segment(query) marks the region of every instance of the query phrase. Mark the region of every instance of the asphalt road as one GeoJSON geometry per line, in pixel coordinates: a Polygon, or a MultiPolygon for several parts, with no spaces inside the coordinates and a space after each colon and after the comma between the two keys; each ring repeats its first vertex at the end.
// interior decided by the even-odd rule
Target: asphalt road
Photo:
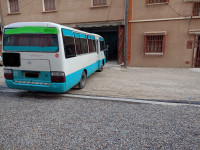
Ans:
{"type": "Polygon", "coordinates": [[[32,149],[36,150],[47,149],[103,149],[172,149],[200,150],[200,109],[199,105],[160,105],[142,104],[118,102],[86,99],[60,97],[57,95],[51,96],[38,96],[36,92],[31,94],[16,92],[4,92],[0,91],[0,149],[14,149],[32,149]]]}

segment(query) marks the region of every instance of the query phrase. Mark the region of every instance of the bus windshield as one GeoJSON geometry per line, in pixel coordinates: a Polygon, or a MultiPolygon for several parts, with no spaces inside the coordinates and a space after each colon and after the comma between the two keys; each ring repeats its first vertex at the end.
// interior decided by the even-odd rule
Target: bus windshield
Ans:
{"type": "Polygon", "coordinates": [[[58,39],[57,34],[52,34],[30,33],[24,34],[4,34],[3,41],[3,47],[4,51],[23,51],[30,52],[28,51],[35,52],[54,52],[58,51],[58,39]]]}

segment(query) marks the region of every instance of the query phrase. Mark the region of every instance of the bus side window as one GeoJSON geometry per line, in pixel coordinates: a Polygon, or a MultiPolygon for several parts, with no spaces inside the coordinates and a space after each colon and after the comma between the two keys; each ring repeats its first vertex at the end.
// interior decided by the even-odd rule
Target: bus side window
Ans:
{"type": "Polygon", "coordinates": [[[62,28],[63,40],[65,54],[65,58],[75,57],[76,55],[75,45],[73,32],[71,30],[63,29],[62,28]]]}
{"type": "Polygon", "coordinates": [[[78,33],[74,33],[75,37],[76,48],[77,54],[77,55],[81,54],[88,53],[88,44],[87,39],[85,34],[78,33]]]}
{"type": "Polygon", "coordinates": [[[95,40],[96,47],[97,53],[98,55],[99,51],[99,40],[95,40]]]}
{"type": "Polygon", "coordinates": [[[96,47],[95,40],[88,39],[89,51],[90,53],[95,52],[96,52],[96,47]]]}
{"type": "Polygon", "coordinates": [[[80,38],[75,38],[76,47],[77,55],[81,54],[81,49],[80,42],[80,38]]]}
{"type": "Polygon", "coordinates": [[[100,47],[101,51],[104,51],[105,49],[105,42],[104,41],[100,41],[100,47]]]}
{"type": "Polygon", "coordinates": [[[94,40],[92,40],[92,43],[94,51],[95,53],[97,50],[96,45],[96,41],[94,40]]]}
{"type": "Polygon", "coordinates": [[[74,41],[74,37],[72,37],[64,36],[63,38],[64,44],[65,56],[66,58],[75,57],[76,56],[75,45],[74,41]]]}
{"type": "Polygon", "coordinates": [[[82,55],[83,54],[88,53],[88,46],[87,39],[80,38],[81,50],[82,55]]]}

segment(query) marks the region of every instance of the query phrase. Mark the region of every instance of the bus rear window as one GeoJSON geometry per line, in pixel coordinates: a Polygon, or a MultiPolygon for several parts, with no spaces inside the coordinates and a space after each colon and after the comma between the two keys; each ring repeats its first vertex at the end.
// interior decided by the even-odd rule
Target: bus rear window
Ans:
{"type": "Polygon", "coordinates": [[[58,41],[57,34],[32,34],[28,33],[30,34],[4,34],[3,41],[3,47],[4,51],[30,51],[47,52],[53,52],[58,51],[58,41]]]}

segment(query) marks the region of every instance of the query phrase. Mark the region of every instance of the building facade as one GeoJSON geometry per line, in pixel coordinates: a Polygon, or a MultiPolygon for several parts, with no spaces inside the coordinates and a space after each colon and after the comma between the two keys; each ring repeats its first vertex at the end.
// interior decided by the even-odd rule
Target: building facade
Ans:
{"type": "MultiPolygon", "coordinates": [[[[129,0],[128,36],[127,62],[129,66],[142,67],[179,67],[181,68],[200,67],[200,0],[129,0]]],[[[124,55],[124,32],[125,0],[21,0],[0,0],[1,4],[2,27],[11,23],[18,22],[36,21],[53,22],[60,24],[69,26],[93,33],[96,33],[102,35],[109,46],[108,60],[117,60],[119,64],[123,62],[124,55]]]]}
{"type": "Polygon", "coordinates": [[[109,52],[108,57],[111,61],[113,59],[118,61],[120,63],[122,62],[123,54],[124,17],[124,0],[20,0],[1,0],[2,27],[3,26],[16,22],[43,21],[41,22],[52,22],[77,28],[86,31],[102,35],[109,46],[109,52]]]}
{"type": "Polygon", "coordinates": [[[200,67],[200,0],[129,0],[129,15],[128,54],[128,63],[130,66],[141,67],[180,67],[185,68],[196,67],[200,67]]]}

